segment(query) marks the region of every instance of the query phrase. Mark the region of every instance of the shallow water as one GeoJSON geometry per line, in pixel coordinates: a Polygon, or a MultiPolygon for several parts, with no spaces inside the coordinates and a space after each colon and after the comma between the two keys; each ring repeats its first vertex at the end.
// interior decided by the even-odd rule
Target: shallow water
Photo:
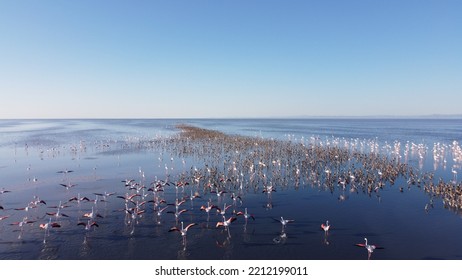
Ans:
{"type": "Polygon", "coordinates": [[[365,237],[371,242],[383,247],[372,254],[372,259],[462,259],[462,242],[458,239],[462,232],[462,223],[458,212],[444,207],[441,197],[432,197],[433,207],[427,207],[431,198],[421,187],[408,185],[405,178],[398,178],[394,185],[388,184],[378,193],[351,192],[336,185],[332,190],[305,180],[296,184],[292,177],[287,185],[275,185],[277,191],[268,195],[259,188],[232,189],[220,197],[212,193],[203,193],[201,187],[191,184],[183,188],[166,186],[160,196],[168,202],[190,195],[191,190],[200,192],[201,197],[184,203],[179,209],[188,209],[176,220],[173,214],[165,213],[159,218],[153,204],[147,203],[144,207],[145,212],[133,221],[123,212],[124,200],[115,196],[132,193],[121,180],[133,179],[141,185],[149,187],[151,182],[167,179],[178,182],[180,174],[190,174],[194,168],[204,171],[206,165],[213,161],[212,156],[188,156],[177,152],[164,140],[178,132],[174,125],[184,123],[234,134],[306,144],[334,145],[389,155],[395,153],[399,154],[400,160],[412,166],[420,173],[431,172],[449,182],[455,179],[452,170],[462,172],[455,148],[462,139],[462,122],[458,120],[348,120],[344,119],[284,120],[207,120],[0,120],[0,189],[12,191],[0,194],[0,216],[9,216],[0,222],[0,259],[367,259],[367,250],[353,245],[363,242],[365,237]],[[245,222],[241,215],[229,228],[229,232],[215,225],[223,218],[214,211],[208,215],[199,209],[209,201],[220,207],[233,204],[232,191],[239,192],[242,202],[238,201],[230,210],[243,211],[245,207],[256,219],[245,222]],[[51,229],[48,236],[37,225],[50,221],[47,212],[53,212],[60,202],[70,206],[60,210],[69,217],[51,218],[62,226],[51,229]],[[104,217],[95,219],[99,226],[87,230],[77,225],[92,208],[104,217]],[[105,201],[91,202],[67,202],[71,197],[79,195],[101,200],[95,193],[116,192],[105,201]],[[193,222],[198,224],[189,230],[185,246],[178,232],[168,232],[172,226],[179,226],[182,220],[185,225],[193,222]],[[25,207],[36,196],[47,202],[27,211],[13,209],[25,207]],[[21,227],[9,224],[21,221],[25,217],[34,222],[21,227]],[[332,228],[326,236],[320,227],[328,219],[332,228]],[[284,228],[275,219],[282,218],[295,220],[284,228]],[[440,143],[440,147],[438,157],[434,156],[434,143],[440,143]],[[68,190],[59,184],[77,184],[68,190]],[[56,173],[64,170],[73,171],[69,173],[56,173]]]}

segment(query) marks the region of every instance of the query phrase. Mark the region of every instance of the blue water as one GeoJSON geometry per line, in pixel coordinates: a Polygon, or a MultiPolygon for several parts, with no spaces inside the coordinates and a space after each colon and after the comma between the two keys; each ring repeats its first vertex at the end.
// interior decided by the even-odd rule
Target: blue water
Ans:
{"type": "MultiPolygon", "coordinates": [[[[0,194],[0,216],[8,217],[0,222],[0,259],[367,259],[367,250],[353,245],[363,242],[365,237],[371,242],[386,248],[373,252],[371,259],[462,259],[462,222],[458,211],[444,206],[441,197],[431,197],[420,187],[407,185],[406,178],[399,178],[394,185],[387,185],[378,193],[348,192],[337,186],[332,190],[306,182],[275,186],[277,191],[269,195],[258,190],[246,189],[241,193],[242,203],[238,202],[232,207],[238,212],[247,208],[256,218],[245,223],[241,216],[231,225],[228,232],[215,226],[222,216],[214,212],[208,216],[198,209],[211,199],[214,205],[234,204],[230,192],[219,198],[209,193],[201,193],[201,197],[180,206],[188,211],[180,216],[178,221],[198,223],[188,231],[186,247],[178,232],[168,232],[172,226],[179,226],[173,214],[164,213],[159,219],[153,205],[144,206],[145,213],[129,224],[124,211],[124,200],[116,197],[130,192],[121,180],[132,179],[147,186],[153,181],[164,179],[168,176],[174,181],[194,169],[204,170],[213,160],[211,154],[187,157],[164,141],[179,132],[174,126],[183,123],[232,134],[305,144],[334,145],[368,152],[373,151],[389,156],[399,156],[401,162],[407,163],[420,173],[433,172],[436,183],[439,178],[457,185],[461,180],[454,177],[453,170],[462,175],[460,156],[457,149],[462,141],[462,121],[458,119],[247,119],[235,120],[191,119],[168,119],[164,120],[0,120],[0,190],[12,191],[0,194]],[[50,221],[47,212],[56,211],[52,206],[60,203],[71,205],[61,210],[69,217],[51,218],[62,226],[51,229],[47,237],[38,225],[50,221]],[[66,203],[70,198],[79,194],[95,200],[95,193],[117,192],[102,202],[66,203]],[[104,218],[96,218],[99,226],[87,230],[77,225],[92,208],[104,218]],[[47,202],[25,212],[13,209],[25,207],[35,196],[47,202]],[[282,217],[295,220],[283,230],[276,220],[282,217]],[[319,226],[327,220],[333,225],[327,237],[319,226]],[[25,217],[34,222],[21,227],[11,224],[21,221],[25,217]],[[70,183],[77,185],[68,190],[60,185],[70,183]],[[69,174],[56,173],[61,170],[73,170],[69,174]],[[432,201],[432,207],[425,208],[432,201]]],[[[172,203],[176,198],[190,195],[190,190],[201,190],[191,185],[179,190],[167,185],[161,197],[172,203]]]]}

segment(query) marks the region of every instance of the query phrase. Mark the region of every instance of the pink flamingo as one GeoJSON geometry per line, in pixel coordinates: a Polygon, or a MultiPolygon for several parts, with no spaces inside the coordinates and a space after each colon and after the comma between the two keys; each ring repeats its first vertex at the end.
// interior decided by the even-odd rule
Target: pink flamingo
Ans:
{"type": "Polygon", "coordinates": [[[245,212],[240,211],[236,213],[236,217],[237,216],[243,215],[247,223],[247,221],[250,217],[251,218],[254,220],[255,220],[255,217],[247,212],[247,208],[245,208],[245,212]]]}
{"type": "Polygon", "coordinates": [[[49,222],[45,223],[43,223],[39,225],[40,229],[44,229],[45,231],[43,243],[46,243],[46,238],[49,233],[50,228],[54,228],[61,227],[61,225],[59,223],[55,222],[51,222],[51,218],[50,217],[49,222]]]}
{"type": "Polygon", "coordinates": [[[85,230],[89,230],[93,227],[95,226],[98,227],[100,226],[94,221],[88,220],[87,222],[88,223],[80,222],[76,225],[83,225],[85,228],[85,230]]]}
{"type": "Polygon", "coordinates": [[[368,242],[367,238],[364,238],[365,242],[365,243],[354,244],[356,245],[354,246],[362,247],[366,248],[368,252],[368,260],[370,260],[371,256],[375,249],[382,249],[384,248],[376,245],[368,244],[368,242]]]}
{"type": "Polygon", "coordinates": [[[328,220],[327,219],[326,224],[321,224],[321,229],[323,229],[326,235],[327,233],[328,235],[329,228],[330,230],[330,225],[328,220]]]}
{"type": "Polygon", "coordinates": [[[183,222],[181,222],[181,228],[175,227],[170,228],[169,232],[177,231],[180,232],[181,235],[183,240],[183,245],[186,245],[186,239],[188,229],[198,224],[194,223],[192,223],[188,224],[185,228],[183,222]]]}

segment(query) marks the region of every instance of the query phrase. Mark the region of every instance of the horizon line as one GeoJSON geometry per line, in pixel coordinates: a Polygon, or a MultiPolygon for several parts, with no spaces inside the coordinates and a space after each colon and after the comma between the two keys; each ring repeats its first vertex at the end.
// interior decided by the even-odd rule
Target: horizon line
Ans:
{"type": "Polygon", "coordinates": [[[233,117],[48,117],[30,118],[22,117],[0,118],[0,120],[133,120],[164,119],[168,120],[183,119],[254,119],[462,119],[462,114],[429,114],[425,115],[383,115],[347,116],[337,115],[325,116],[314,115],[288,116],[273,116],[251,117],[241,117],[237,116],[233,117]]]}

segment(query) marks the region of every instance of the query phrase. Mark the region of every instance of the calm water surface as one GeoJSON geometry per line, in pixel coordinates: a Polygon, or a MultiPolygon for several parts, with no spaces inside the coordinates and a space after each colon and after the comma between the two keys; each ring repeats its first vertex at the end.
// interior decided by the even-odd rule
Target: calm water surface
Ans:
{"type": "MultiPolygon", "coordinates": [[[[364,242],[364,238],[384,248],[373,253],[371,259],[462,259],[462,222],[460,212],[445,208],[440,197],[431,197],[417,186],[409,186],[405,178],[400,178],[392,185],[387,185],[378,193],[351,192],[338,186],[331,190],[305,182],[276,187],[276,191],[269,195],[253,188],[238,190],[241,200],[233,201],[231,191],[220,196],[210,193],[200,193],[201,197],[187,201],[178,208],[188,210],[177,218],[166,211],[175,211],[175,206],[170,206],[160,215],[151,202],[141,206],[144,211],[134,221],[124,212],[125,200],[117,197],[136,192],[127,188],[122,180],[131,179],[147,188],[138,192],[148,200],[152,198],[147,189],[155,182],[169,178],[173,182],[180,181],[181,174],[190,174],[194,170],[205,170],[212,155],[201,157],[180,155],[164,140],[179,132],[175,126],[183,123],[233,134],[305,144],[311,143],[335,145],[390,155],[394,153],[420,173],[431,172],[438,178],[458,184],[460,180],[453,171],[462,176],[461,163],[456,150],[462,139],[462,122],[458,120],[425,119],[407,120],[320,119],[306,120],[194,120],[0,120],[0,191],[11,191],[0,194],[0,217],[0,259],[323,259],[367,259],[367,250],[353,245],[364,242]],[[209,215],[199,209],[209,201],[223,209],[224,204],[231,205],[227,217],[246,208],[256,219],[245,222],[241,215],[227,230],[215,226],[223,218],[214,209],[209,215]],[[168,232],[171,227],[181,224],[197,223],[189,230],[185,245],[178,232],[168,232]],[[77,223],[89,221],[83,215],[92,210],[102,216],[94,218],[98,225],[88,230],[77,223]],[[49,220],[62,226],[50,229],[48,234],[38,227],[49,220]],[[14,210],[27,207],[37,197],[47,202],[26,210],[14,210]],[[331,230],[327,236],[319,226],[327,220],[331,223],[331,230]],[[74,196],[86,197],[96,201],[68,202],[74,196]],[[59,210],[67,216],[51,217],[47,213],[56,212],[60,202],[63,207],[59,210]],[[284,228],[276,219],[282,218],[295,220],[284,228]],[[116,192],[105,198],[94,193],[116,192]],[[20,226],[20,221],[32,221],[20,226]],[[150,143],[152,139],[158,140],[155,145],[150,143]],[[60,184],[76,186],[66,188],[60,184]]],[[[166,186],[160,195],[168,204],[202,189],[192,183],[184,187],[166,186]]]]}

